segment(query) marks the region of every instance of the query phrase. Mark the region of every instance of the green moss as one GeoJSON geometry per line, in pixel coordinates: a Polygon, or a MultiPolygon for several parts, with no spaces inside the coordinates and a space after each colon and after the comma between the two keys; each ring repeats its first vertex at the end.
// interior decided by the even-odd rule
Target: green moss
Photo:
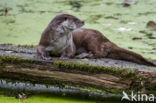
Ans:
{"type": "Polygon", "coordinates": [[[113,89],[109,91],[112,93],[115,94],[122,94],[122,90],[113,89]]]}
{"type": "MultiPolygon", "coordinates": [[[[132,79],[136,78],[137,71],[136,70],[132,70],[121,68],[110,67],[98,66],[94,66],[86,64],[75,63],[66,61],[56,60],[55,60],[53,65],[55,69],[62,69],[62,71],[66,71],[68,72],[73,71],[78,72],[82,73],[80,72],[95,73],[104,73],[113,75],[124,78],[132,79]]],[[[0,61],[1,61],[0,63],[4,65],[5,66],[4,64],[7,63],[19,64],[26,63],[32,63],[36,60],[24,58],[15,56],[11,56],[3,55],[4,56],[0,56],[0,61]]],[[[70,85],[70,82],[64,82],[56,80],[52,80],[54,81],[36,81],[34,82],[49,84],[55,85],[61,87],[65,87],[65,85],[70,85]]],[[[26,79],[24,76],[21,76],[20,80],[27,81],[27,77],[26,79]]],[[[33,76],[32,81],[33,83],[33,79],[37,80],[41,80],[36,78],[34,77],[33,76]]],[[[1,64],[0,68],[3,68],[3,69],[6,67],[2,67],[2,66],[1,64]]]]}
{"type": "MultiPolygon", "coordinates": [[[[35,45],[17,45],[17,47],[22,47],[33,48],[37,46],[35,45]]],[[[15,46],[16,46],[16,45],[15,44],[15,46]]]]}
{"type": "Polygon", "coordinates": [[[136,76],[137,72],[137,70],[131,70],[123,68],[112,67],[100,66],[94,66],[86,64],[75,63],[66,61],[56,60],[54,63],[54,67],[58,69],[74,70],[82,71],[90,73],[105,73],[118,76],[121,77],[133,78],[132,77],[134,78],[136,76]]]}
{"type": "Polygon", "coordinates": [[[83,91],[87,92],[85,91],[90,92],[102,93],[104,89],[101,88],[99,89],[91,87],[84,86],[82,87],[83,86],[78,86],[78,85],[74,87],[74,86],[65,85],[65,87],[63,88],[70,89],[76,89],[82,91],[83,91]]]}
{"type": "Polygon", "coordinates": [[[149,83],[145,83],[147,84],[144,84],[147,90],[152,91],[154,91],[154,89],[156,93],[156,84],[149,83]]]}
{"type": "Polygon", "coordinates": [[[148,94],[152,94],[156,95],[156,90],[150,90],[148,91],[147,89],[146,93],[148,94]]]}
{"type": "Polygon", "coordinates": [[[14,46],[26,48],[34,48],[38,45],[20,45],[19,43],[19,45],[8,43],[4,43],[6,44],[0,44],[3,46],[14,46]]]}
{"type": "Polygon", "coordinates": [[[0,58],[0,63],[17,63],[30,62],[28,63],[33,62],[33,59],[29,59],[16,56],[15,56],[1,55],[0,58]]]}

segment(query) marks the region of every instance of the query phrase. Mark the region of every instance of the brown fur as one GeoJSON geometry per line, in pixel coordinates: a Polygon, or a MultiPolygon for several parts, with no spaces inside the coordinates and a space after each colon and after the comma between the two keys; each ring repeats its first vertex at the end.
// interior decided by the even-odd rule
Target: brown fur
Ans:
{"type": "Polygon", "coordinates": [[[99,31],[90,29],[86,29],[80,28],[81,29],[77,29],[72,32],[73,36],[73,40],[76,48],[76,54],[80,55],[79,54],[83,57],[81,54],[83,54],[87,57],[92,58],[110,58],[124,60],[134,62],[140,64],[148,65],[152,66],[156,66],[156,65],[148,61],[140,55],[131,51],[129,51],[123,48],[118,47],[117,45],[113,43],[109,40],[103,35],[99,31]],[[85,54],[87,53],[88,55],[85,54]]]}
{"type": "Polygon", "coordinates": [[[43,32],[39,43],[37,47],[37,53],[42,59],[46,59],[47,60],[51,59],[50,55],[60,56],[61,54],[64,59],[67,55],[68,56],[72,57],[74,55],[75,51],[75,46],[74,46],[72,37],[71,32],[75,29],[80,27],[84,25],[84,22],[77,18],[77,17],[67,14],[60,14],[54,18],[43,32]]]}

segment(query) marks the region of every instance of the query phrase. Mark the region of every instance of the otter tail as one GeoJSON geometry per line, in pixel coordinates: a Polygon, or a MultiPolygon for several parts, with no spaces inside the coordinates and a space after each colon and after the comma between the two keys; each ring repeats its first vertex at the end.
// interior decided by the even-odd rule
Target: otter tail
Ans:
{"type": "Polygon", "coordinates": [[[129,61],[134,62],[140,64],[151,66],[156,66],[155,64],[146,60],[145,58],[138,54],[131,51],[125,50],[127,49],[119,48],[112,48],[115,50],[113,50],[110,52],[109,52],[107,57],[109,58],[113,58],[116,59],[129,61]]]}

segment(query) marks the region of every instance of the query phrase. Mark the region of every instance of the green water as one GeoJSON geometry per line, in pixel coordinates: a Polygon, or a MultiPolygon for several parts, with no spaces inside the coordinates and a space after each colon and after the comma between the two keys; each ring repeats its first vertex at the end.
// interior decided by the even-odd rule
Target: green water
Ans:
{"type": "MultiPolygon", "coordinates": [[[[146,23],[152,20],[156,22],[156,0],[132,0],[137,2],[136,4],[129,7],[123,7],[122,2],[124,0],[58,0],[4,0],[0,0],[0,43],[10,43],[17,44],[25,45],[23,44],[32,45],[37,45],[39,41],[42,32],[46,27],[53,17],[60,13],[68,13],[76,16],[84,20],[86,24],[85,24],[84,28],[89,28],[96,29],[103,33],[105,36],[118,45],[122,47],[136,52],[140,54],[149,59],[156,60],[156,39],[152,39],[148,36],[151,34],[152,38],[156,38],[156,31],[150,31],[146,29],[146,23]],[[8,8],[8,16],[4,16],[4,12],[5,8],[8,8]],[[133,40],[133,37],[137,37],[136,36],[143,38],[138,40],[133,40]],[[124,28],[123,32],[121,29],[124,28]],[[79,1],[78,3],[75,1],[79,1]]],[[[88,103],[93,103],[89,102],[81,100],[81,101],[63,98],[59,98],[57,97],[53,98],[44,96],[38,96],[36,95],[26,100],[25,99],[24,103],[36,103],[32,100],[38,101],[36,102],[39,103],[43,100],[47,103],[88,103]],[[56,102],[50,102],[54,100],[56,102]]],[[[22,102],[17,99],[0,95],[0,103],[3,101],[2,103],[15,103],[22,102]]]]}
{"type": "Polygon", "coordinates": [[[22,101],[23,100],[17,99],[14,97],[9,97],[1,95],[0,96],[0,103],[96,103],[96,101],[82,100],[78,99],[66,98],[48,96],[49,95],[45,96],[47,95],[33,95],[33,96],[22,101]]]}
{"type": "Polygon", "coordinates": [[[68,13],[76,16],[84,20],[86,23],[84,27],[89,28],[96,29],[100,31],[112,41],[124,48],[129,49],[136,52],[141,54],[145,57],[149,59],[156,59],[156,40],[148,37],[147,33],[143,33],[139,31],[146,31],[152,33],[152,37],[155,38],[156,36],[156,31],[149,31],[145,28],[147,22],[151,20],[156,21],[156,8],[155,10],[156,4],[156,0],[132,0],[134,1],[138,1],[136,4],[129,7],[123,7],[122,2],[124,1],[122,0],[78,0],[40,0],[1,0],[0,3],[0,43],[26,44],[30,44],[37,45],[39,41],[42,32],[46,27],[53,17],[60,13],[68,13]],[[70,5],[73,1],[80,1],[78,5],[81,5],[80,9],[76,9],[76,7],[70,5]],[[9,9],[8,16],[3,16],[5,7],[9,9]],[[132,31],[119,31],[118,28],[125,28],[132,31]],[[132,40],[132,38],[138,36],[142,38],[141,40],[132,40]]]}

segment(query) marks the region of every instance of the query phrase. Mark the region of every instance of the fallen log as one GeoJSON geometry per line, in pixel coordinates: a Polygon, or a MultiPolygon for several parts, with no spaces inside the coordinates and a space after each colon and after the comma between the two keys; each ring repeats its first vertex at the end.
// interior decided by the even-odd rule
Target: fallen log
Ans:
{"type": "Polygon", "coordinates": [[[0,48],[0,79],[5,79],[16,80],[24,82],[28,81],[32,83],[36,83],[48,85],[52,85],[63,88],[67,87],[75,87],[80,88],[81,86],[81,90],[86,88],[91,92],[92,90],[96,90],[102,92],[104,91],[108,93],[117,94],[122,94],[122,91],[140,91],[146,93],[156,93],[156,67],[151,67],[140,65],[133,63],[118,60],[106,59],[90,59],[92,60],[84,59],[78,59],[80,60],[74,59],[66,60],[62,61],[57,58],[53,58],[53,60],[51,61],[46,61],[36,58],[36,54],[35,49],[34,47],[24,46],[2,45],[1,43],[0,48]],[[93,89],[89,90],[89,88],[93,89]]]}

